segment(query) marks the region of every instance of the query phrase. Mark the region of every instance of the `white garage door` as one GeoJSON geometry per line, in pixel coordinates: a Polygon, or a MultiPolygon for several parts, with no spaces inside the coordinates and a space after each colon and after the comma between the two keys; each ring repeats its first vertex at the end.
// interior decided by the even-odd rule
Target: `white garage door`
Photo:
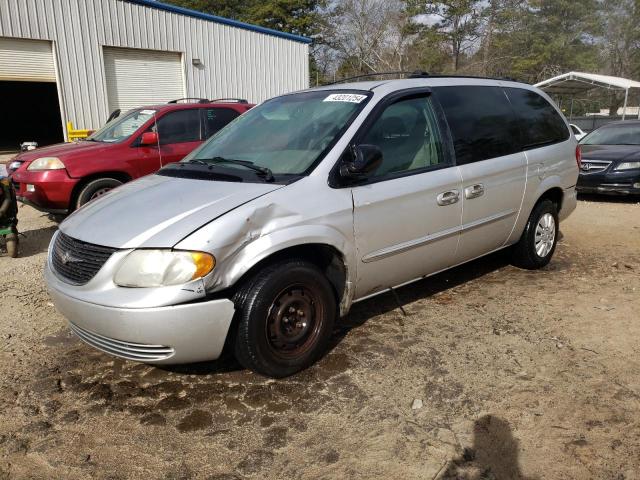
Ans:
{"type": "Polygon", "coordinates": [[[55,82],[56,80],[53,56],[51,42],[45,41],[0,37],[0,81],[4,80],[9,81],[22,81],[55,82]]]}
{"type": "Polygon", "coordinates": [[[136,107],[162,103],[185,96],[181,53],[136,49],[129,49],[110,47],[104,47],[104,53],[105,73],[109,108],[109,112],[118,109],[124,111],[136,107]]]}

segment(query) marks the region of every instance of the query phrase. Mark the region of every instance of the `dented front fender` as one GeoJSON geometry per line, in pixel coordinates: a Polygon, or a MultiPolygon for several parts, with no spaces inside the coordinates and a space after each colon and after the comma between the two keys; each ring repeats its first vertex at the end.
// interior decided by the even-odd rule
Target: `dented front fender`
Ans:
{"type": "MultiPolygon", "coordinates": [[[[350,304],[350,286],[355,278],[355,257],[353,234],[353,212],[350,190],[332,190],[330,195],[318,195],[311,197],[305,192],[316,190],[318,186],[305,185],[318,180],[308,178],[273,192],[239,207],[197,230],[174,247],[178,249],[208,251],[216,257],[216,266],[211,274],[205,278],[205,287],[208,292],[220,291],[235,285],[242,276],[258,263],[279,252],[295,246],[314,244],[329,245],[341,254],[347,276],[343,300],[350,304]],[[331,200],[319,202],[318,198],[331,200]]],[[[325,183],[321,188],[330,189],[325,183]]],[[[341,311],[347,308],[341,304],[341,311]]]]}

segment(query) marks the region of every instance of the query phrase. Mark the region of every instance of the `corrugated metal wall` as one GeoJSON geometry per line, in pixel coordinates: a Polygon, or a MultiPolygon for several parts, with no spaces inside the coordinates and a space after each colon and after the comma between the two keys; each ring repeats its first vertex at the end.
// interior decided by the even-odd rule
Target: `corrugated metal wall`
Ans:
{"type": "Polygon", "coordinates": [[[308,45],[295,41],[118,0],[0,0],[0,36],[52,40],[56,60],[64,121],[71,120],[77,128],[97,128],[107,120],[108,112],[103,56],[103,45],[179,52],[183,53],[187,96],[212,98],[229,97],[241,97],[253,102],[259,102],[278,94],[305,88],[309,85],[308,56],[308,45]],[[192,65],[192,58],[199,58],[203,65],[198,67],[192,65]]]}

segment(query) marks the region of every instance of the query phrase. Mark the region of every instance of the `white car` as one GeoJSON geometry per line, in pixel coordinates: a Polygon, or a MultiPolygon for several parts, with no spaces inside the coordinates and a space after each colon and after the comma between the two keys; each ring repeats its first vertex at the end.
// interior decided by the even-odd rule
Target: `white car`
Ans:
{"type": "Polygon", "coordinates": [[[570,124],[571,129],[576,139],[576,140],[580,141],[581,139],[587,135],[588,134],[581,129],[581,128],[574,124],[570,124]]]}

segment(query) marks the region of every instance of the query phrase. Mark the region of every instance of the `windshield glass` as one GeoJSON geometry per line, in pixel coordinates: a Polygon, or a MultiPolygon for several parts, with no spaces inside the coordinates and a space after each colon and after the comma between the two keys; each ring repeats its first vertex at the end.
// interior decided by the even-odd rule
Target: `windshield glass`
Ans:
{"type": "Polygon", "coordinates": [[[633,125],[619,125],[602,127],[594,131],[583,139],[580,143],[587,145],[640,145],[640,124],[635,124],[633,125]]]}
{"type": "Polygon", "coordinates": [[[120,142],[126,140],[133,134],[157,112],[151,109],[144,109],[142,110],[133,110],[126,113],[125,115],[115,119],[105,125],[88,138],[88,140],[112,143],[120,142]]]}
{"type": "Polygon", "coordinates": [[[367,92],[353,91],[339,91],[331,90],[300,93],[274,98],[248,111],[221,130],[207,142],[187,156],[182,162],[206,162],[227,168],[246,169],[238,161],[257,167],[266,168],[275,175],[281,174],[298,175],[305,174],[335,141],[368,100],[367,92]]]}

